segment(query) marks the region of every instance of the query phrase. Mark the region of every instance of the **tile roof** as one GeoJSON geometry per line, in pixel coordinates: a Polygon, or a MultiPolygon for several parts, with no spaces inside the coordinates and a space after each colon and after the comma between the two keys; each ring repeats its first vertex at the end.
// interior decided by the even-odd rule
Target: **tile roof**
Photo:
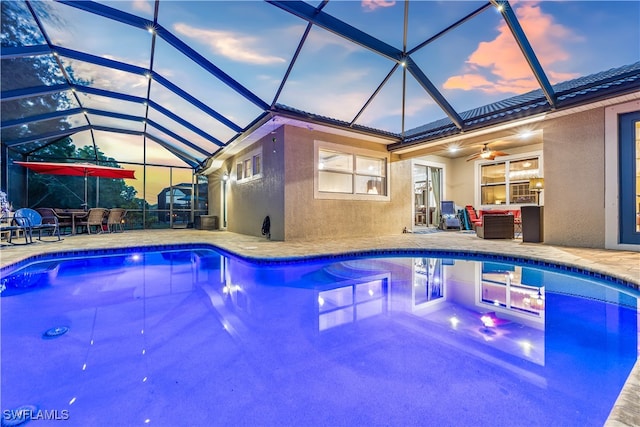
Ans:
{"type": "MultiPolygon", "coordinates": [[[[640,62],[635,63],[552,85],[556,98],[556,111],[595,102],[609,97],[640,90],[640,62]]],[[[552,110],[541,89],[533,91],[460,113],[464,121],[465,131],[502,123],[552,110]]],[[[391,149],[398,148],[457,134],[461,132],[450,119],[444,118],[407,131],[402,141],[389,147],[391,149]]]]}
{"type": "Polygon", "coordinates": [[[389,137],[397,139],[400,139],[401,135],[393,132],[355,124],[351,124],[348,122],[301,110],[282,104],[276,104],[272,111],[275,114],[287,115],[289,114],[302,120],[323,123],[337,126],[343,128],[347,128],[374,134],[385,137],[389,137]]]}

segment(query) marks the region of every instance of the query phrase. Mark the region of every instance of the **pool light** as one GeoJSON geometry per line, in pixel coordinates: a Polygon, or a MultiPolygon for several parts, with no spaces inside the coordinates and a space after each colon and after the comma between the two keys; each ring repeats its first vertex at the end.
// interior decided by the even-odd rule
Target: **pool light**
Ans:
{"type": "Polygon", "coordinates": [[[459,320],[456,316],[453,316],[449,319],[451,324],[452,328],[457,329],[457,327],[460,321],[459,320]]]}

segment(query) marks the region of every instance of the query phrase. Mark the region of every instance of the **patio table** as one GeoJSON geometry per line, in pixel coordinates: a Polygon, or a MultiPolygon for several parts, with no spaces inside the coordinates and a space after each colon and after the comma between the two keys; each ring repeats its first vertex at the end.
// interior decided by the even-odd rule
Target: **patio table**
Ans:
{"type": "Polygon", "coordinates": [[[81,219],[87,216],[89,212],[82,210],[66,210],[62,211],[58,210],[56,212],[59,218],[71,219],[72,227],[71,234],[74,235],[76,234],[76,219],[81,219]]]}

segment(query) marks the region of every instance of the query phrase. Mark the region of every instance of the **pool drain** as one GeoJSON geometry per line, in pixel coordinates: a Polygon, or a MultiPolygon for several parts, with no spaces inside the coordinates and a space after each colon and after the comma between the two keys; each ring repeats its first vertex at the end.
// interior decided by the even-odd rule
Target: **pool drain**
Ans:
{"type": "Polygon", "coordinates": [[[37,413],[38,409],[35,405],[24,405],[14,409],[8,410],[4,410],[2,413],[1,427],[13,427],[23,425],[32,420],[33,415],[37,413]]]}
{"type": "Polygon", "coordinates": [[[59,327],[54,327],[49,329],[42,334],[43,339],[49,339],[56,338],[63,335],[68,332],[69,328],[70,327],[64,326],[57,326],[59,327]]]}

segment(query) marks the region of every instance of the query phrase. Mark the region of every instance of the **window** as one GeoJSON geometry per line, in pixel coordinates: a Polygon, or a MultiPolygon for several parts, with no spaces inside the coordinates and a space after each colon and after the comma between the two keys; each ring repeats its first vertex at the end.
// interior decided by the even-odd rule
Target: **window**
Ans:
{"type": "Polygon", "coordinates": [[[252,160],[251,158],[249,159],[244,160],[244,178],[250,178],[252,175],[252,160]]]}
{"type": "Polygon", "coordinates": [[[536,203],[536,193],[529,191],[529,178],[541,177],[541,162],[539,156],[503,161],[494,163],[484,164],[480,166],[480,200],[481,205],[502,205],[525,204],[536,203]]]}
{"type": "Polygon", "coordinates": [[[243,164],[244,163],[241,162],[237,163],[236,172],[236,179],[239,181],[243,179],[243,164]]]}
{"type": "Polygon", "coordinates": [[[245,182],[249,180],[257,179],[261,178],[262,169],[261,158],[262,157],[261,150],[254,150],[254,151],[246,154],[237,159],[236,168],[236,180],[239,182],[245,182]]]}
{"type": "Polygon", "coordinates": [[[356,156],[356,180],[355,189],[357,194],[380,194],[385,195],[384,181],[386,161],[382,159],[360,156],[356,156]]]}
{"type": "Polygon", "coordinates": [[[260,174],[261,172],[261,156],[257,154],[253,156],[253,174],[256,175],[260,174]]]}
{"type": "Polygon", "coordinates": [[[387,160],[384,155],[366,150],[354,150],[354,152],[347,152],[348,148],[344,146],[333,146],[327,143],[317,149],[317,177],[316,196],[320,198],[337,198],[368,199],[387,198],[387,160]]]}
{"type": "Polygon", "coordinates": [[[320,192],[346,193],[350,194],[353,193],[353,155],[322,149],[319,150],[318,179],[319,183],[318,188],[320,192]]]}

